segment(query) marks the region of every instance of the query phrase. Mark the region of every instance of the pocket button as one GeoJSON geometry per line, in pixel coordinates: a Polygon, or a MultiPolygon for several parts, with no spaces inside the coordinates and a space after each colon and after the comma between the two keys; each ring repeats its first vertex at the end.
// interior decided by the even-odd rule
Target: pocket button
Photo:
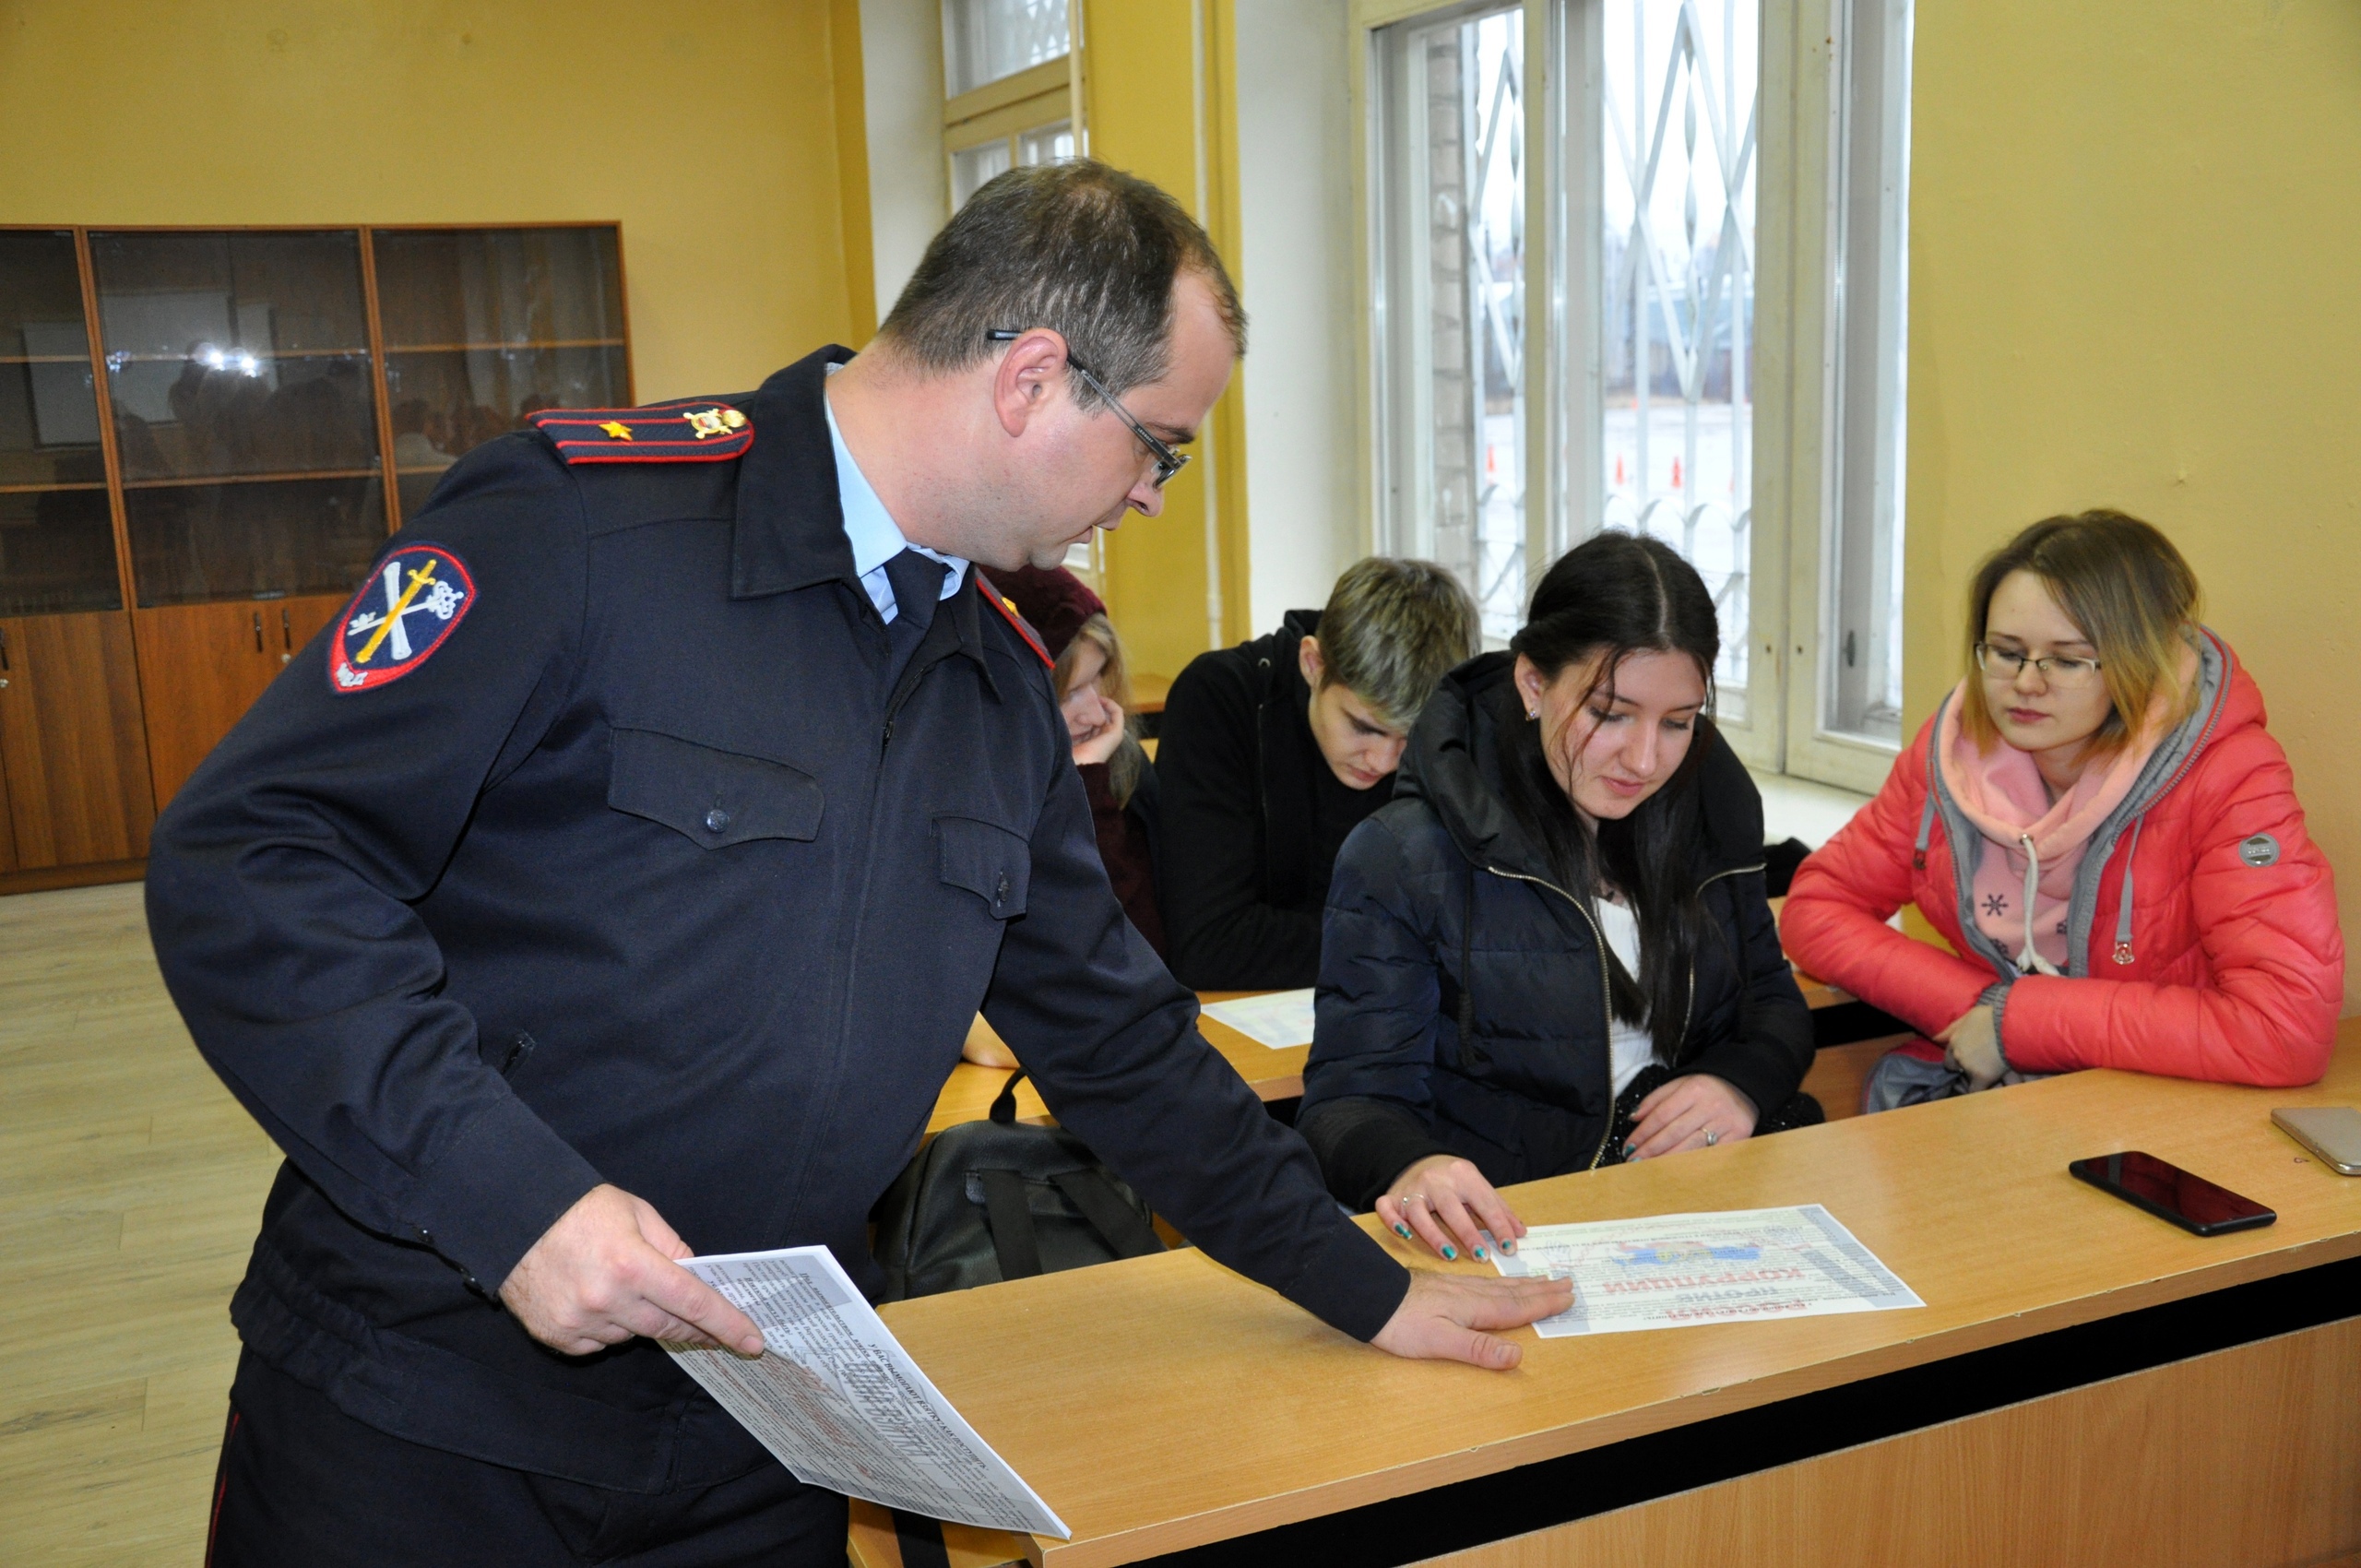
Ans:
{"type": "Polygon", "coordinates": [[[1004,873],[999,878],[995,893],[993,908],[997,910],[1002,908],[1010,890],[1010,881],[1004,873]]]}
{"type": "Polygon", "coordinates": [[[707,812],[704,819],[704,825],[709,833],[719,834],[726,830],[730,822],[729,813],[716,806],[707,812]]]}

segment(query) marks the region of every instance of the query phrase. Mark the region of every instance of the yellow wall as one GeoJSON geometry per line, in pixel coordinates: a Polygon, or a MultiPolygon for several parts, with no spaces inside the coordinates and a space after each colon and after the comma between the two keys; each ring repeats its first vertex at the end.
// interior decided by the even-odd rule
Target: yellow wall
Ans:
{"type": "MultiPolygon", "coordinates": [[[[1085,113],[1092,156],[1150,181],[1194,211],[1198,186],[1191,0],[1084,0],[1085,113]]],[[[1133,670],[1169,677],[1211,644],[1204,532],[1205,464],[1199,461],[1170,481],[1163,515],[1153,520],[1133,516],[1106,540],[1106,596],[1133,670]]],[[[1202,0],[1206,100],[1213,109],[1206,144],[1206,226],[1234,276],[1237,272],[1234,112],[1222,109],[1230,86],[1228,0],[1202,0]]],[[[1242,386],[1235,376],[1212,422],[1214,482],[1220,494],[1225,643],[1249,636],[1242,386]]]]}
{"type": "Polygon", "coordinates": [[[2361,722],[2355,707],[2361,630],[2361,9],[2343,0],[2160,0],[2094,6],[2043,0],[1918,0],[1911,232],[1906,696],[1916,724],[1957,677],[1964,587],[1979,556],[2020,526],[2051,513],[2110,504],[2151,519],[2171,534],[2201,576],[2211,622],[2237,648],[2263,690],[2316,836],[2337,868],[2348,948],[2347,1012],[2361,1010],[2361,722]]]}
{"type": "Polygon", "coordinates": [[[826,340],[862,340],[871,324],[865,174],[850,268],[839,190],[848,172],[866,171],[859,148],[840,145],[839,125],[860,133],[858,41],[842,36],[856,0],[699,0],[695,5],[584,6],[459,0],[260,0],[227,5],[169,0],[0,0],[0,222],[231,224],[616,220],[622,223],[638,395],[644,399],[742,389],[826,340]],[[848,70],[855,97],[840,116],[831,78],[848,70]]]}

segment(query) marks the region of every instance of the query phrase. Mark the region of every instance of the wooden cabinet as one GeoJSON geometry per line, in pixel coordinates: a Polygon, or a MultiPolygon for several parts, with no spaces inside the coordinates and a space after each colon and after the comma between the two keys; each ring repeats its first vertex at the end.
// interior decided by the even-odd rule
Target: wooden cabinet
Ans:
{"type": "Polygon", "coordinates": [[[154,814],[139,683],[128,616],[116,612],[0,619],[0,768],[9,781],[6,804],[15,872],[135,861],[146,855],[154,814]]]}
{"type": "Polygon", "coordinates": [[[398,506],[402,520],[414,516],[455,456],[547,408],[626,407],[631,401],[619,234],[605,225],[499,229],[383,229],[371,232],[398,506]]]}
{"type": "Polygon", "coordinates": [[[69,880],[72,867],[118,876],[145,854],[151,822],[212,748],[345,602],[385,543],[461,453],[547,407],[626,405],[633,401],[619,231],[610,223],[482,228],[133,230],[0,228],[0,890],[69,880]]]}
{"type": "Polygon", "coordinates": [[[344,604],[345,595],[260,601],[229,601],[138,611],[134,617],[141,687],[147,702],[149,760],[155,800],[165,804],[258,696],[344,604]]]}

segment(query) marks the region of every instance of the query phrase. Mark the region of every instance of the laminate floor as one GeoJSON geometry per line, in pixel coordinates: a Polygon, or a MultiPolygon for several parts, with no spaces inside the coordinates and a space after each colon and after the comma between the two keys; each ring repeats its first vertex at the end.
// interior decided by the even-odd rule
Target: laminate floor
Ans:
{"type": "Polygon", "coordinates": [[[159,977],[136,884],[0,897],[0,1562],[54,1568],[198,1563],[236,1345],[226,1305],[243,1270],[278,1153],[198,1058],[159,977]]]}

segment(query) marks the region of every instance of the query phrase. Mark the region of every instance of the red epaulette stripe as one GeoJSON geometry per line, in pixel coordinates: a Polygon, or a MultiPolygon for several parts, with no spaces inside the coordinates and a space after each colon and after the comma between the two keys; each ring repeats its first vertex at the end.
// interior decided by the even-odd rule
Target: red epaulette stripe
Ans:
{"type": "Polygon", "coordinates": [[[716,398],[685,398],[655,404],[619,408],[548,409],[540,410],[528,417],[535,421],[552,420],[578,422],[597,422],[597,418],[634,414],[644,416],[661,413],[670,410],[694,407],[726,409],[733,406],[716,398]]]}
{"type": "Polygon", "coordinates": [[[1003,598],[980,574],[976,574],[979,593],[1002,615],[1047,667],[1054,669],[1055,661],[1034,632],[1016,612],[1012,602],[1003,598]]]}

